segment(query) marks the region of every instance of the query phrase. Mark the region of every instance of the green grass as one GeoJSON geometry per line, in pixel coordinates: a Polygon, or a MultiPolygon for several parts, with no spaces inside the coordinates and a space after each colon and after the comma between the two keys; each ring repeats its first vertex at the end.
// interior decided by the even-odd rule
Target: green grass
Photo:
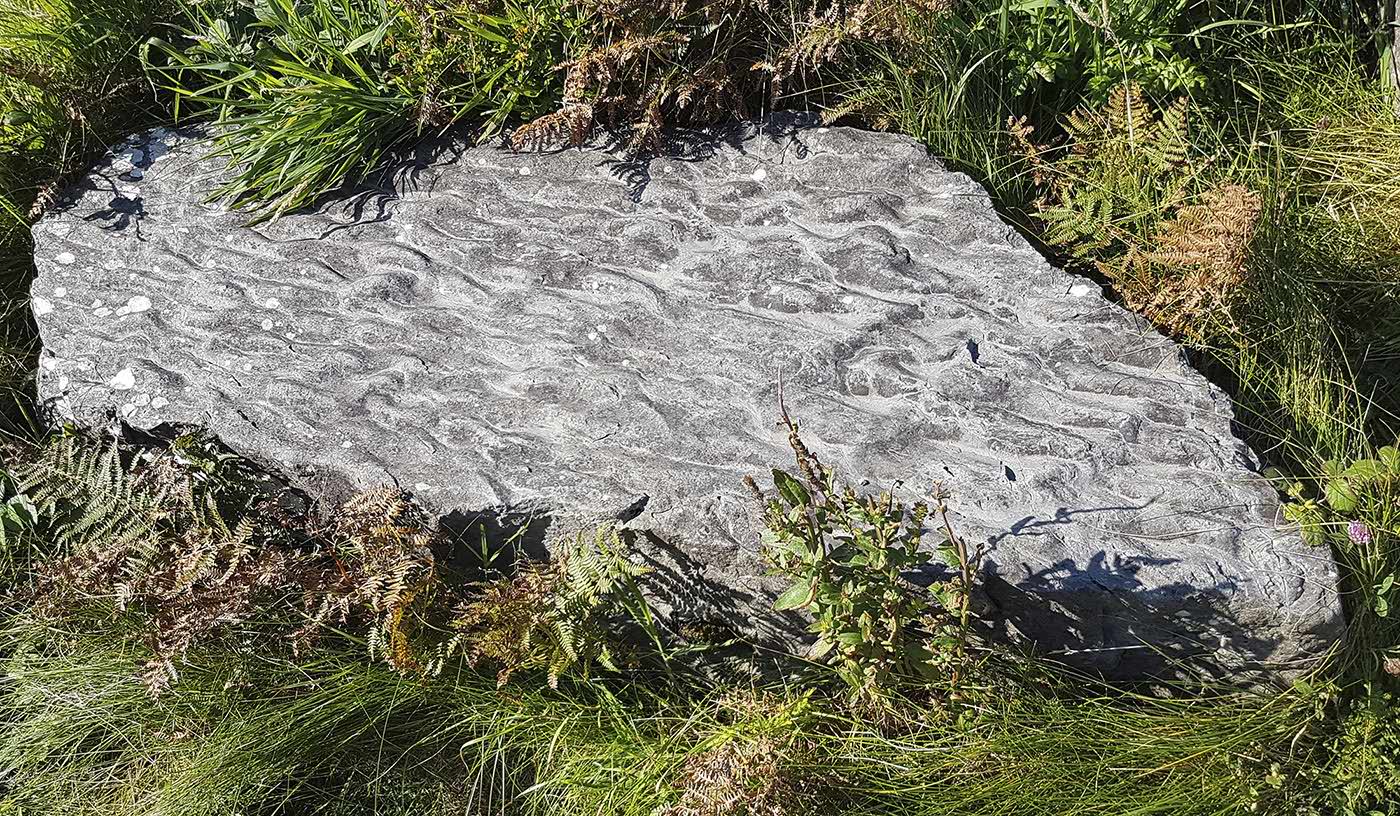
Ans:
{"type": "MultiPolygon", "coordinates": [[[[1202,366],[1233,395],[1241,427],[1293,492],[1289,515],[1339,558],[1351,631],[1327,668],[1292,689],[1194,689],[1160,700],[1033,665],[998,674],[988,698],[949,717],[912,703],[878,726],[851,712],[828,682],[713,680],[630,671],[552,691],[531,674],[497,690],[495,676],[458,665],[429,681],[365,659],[362,634],[342,633],[303,657],[259,647],[266,632],[232,629],[190,651],[172,690],[151,698],[138,674],[151,652],[132,616],[39,617],[7,591],[0,706],[0,813],[407,813],[742,814],[740,803],[785,802],[786,813],[919,814],[1388,814],[1400,812],[1400,680],[1386,668],[1400,663],[1400,475],[1362,479],[1354,503],[1335,498],[1336,471],[1395,442],[1400,424],[1400,117],[1377,69],[1369,5],[1135,0],[1101,6],[966,0],[946,14],[918,13],[902,36],[863,41],[839,20],[813,26],[810,3],[775,4],[773,14],[669,15],[658,5],[629,7],[625,22],[599,15],[602,4],[544,0],[436,5],[382,0],[163,3],[146,0],[0,0],[0,285],[9,319],[0,322],[0,388],[6,390],[11,434],[31,426],[32,329],[26,317],[31,208],[113,141],[152,122],[200,118],[218,123],[222,149],[243,169],[224,193],[269,218],[372,173],[396,152],[451,126],[494,137],[556,108],[566,92],[564,62],[604,53],[614,74],[589,86],[590,101],[618,95],[615,113],[693,123],[739,107],[680,104],[683,78],[720,65],[711,104],[740,94],[751,109],[821,101],[830,116],[907,133],[987,185],[1004,215],[1037,241],[1047,229],[1031,167],[1014,153],[1007,118],[1025,116],[1043,143],[1065,138],[1067,116],[1099,107],[1121,81],[1139,81],[1159,107],[1184,94],[1190,101],[1188,202],[1220,183],[1242,184],[1260,197],[1263,211],[1250,244],[1247,284],[1228,307],[1232,318],[1183,335],[1202,366]],[[778,98],[754,62],[776,63],[829,42],[778,98]],[[617,39],[641,41],[623,60],[617,39]]],[[[1118,241],[1089,251],[1090,240],[1046,252],[1129,292],[1118,241]]],[[[1112,226],[1131,241],[1149,242],[1179,208],[1149,190],[1112,226]]],[[[1057,165],[1097,184],[1110,181],[1094,163],[1057,165]]],[[[1181,270],[1154,268],[1157,285],[1176,285],[1181,270]]],[[[1162,184],[1148,172],[1132,184],[1162,184]]]]}
{"type": "Polygon", "coordinates": [[[28,643],[6,666],[9,686],[0,703],[0,719],[10,724],[0,739],[0,765],[24,782],[12,792],[12,805],[36,812],[208,814],[333,806],[340,812],[392,812],[395,801],[421,807],[424,794],[446,809],[509,807],[511,813],[651,815],[682,800],[673,783],[688,763],[704,762],[732,743],[763,746],[782,777],[798,782],[821,803],[818,811],[863,814],[1054,813],[1224,814],[1269,799],[1255,783],[1312,721],[1305,696],[1143,699],[1093,685],[1075,690],[1066,679],[1011,691],[959,725],[923,716],[912,706],[897,727],[875,728],[830,699],[791,688],[700,690],[690,685],[567,684],[557,693],[536,682],[496,690],[494,678],[471,672],[425,684],[351,654],[335,652],[299,663],[221,650],[191,657],[177,693],[152,700],[130,670],[141,650],[61,630],[29,631],[28,643]]]}
{"type": "Polygon", "coordinates": [[[269,218],[302,205],[381,166],[391,152],[420,138],[435,136],[467,117],[482,139],[498,133],[507,122],[543,113],[560,81],[554,68],[578,25],[578,15],[554,0],[507,1],[490,15],[469,4],[416,7],[384,0],[329,0],[309,5],[284,0],[270,0],[249,11],[220,4],[183,4],[179,30],[157,44],[163,58],[157,80],[174,91],[173,113],[214,111],[222,150],[241,171],[222,193],[269,218]]]}

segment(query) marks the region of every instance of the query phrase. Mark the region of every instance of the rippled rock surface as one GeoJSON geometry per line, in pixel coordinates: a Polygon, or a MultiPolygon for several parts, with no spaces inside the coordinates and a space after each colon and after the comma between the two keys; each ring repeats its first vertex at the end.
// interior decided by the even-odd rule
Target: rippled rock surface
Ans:
{"type": "Polygon", "coordinates": [[[558,532],[614,516],[653,532],[654,590],[677,626],[693,618],[786,637],[792,621],[776,624],[757,531],[758,510],[740,480],[791,463],[778,417],[778,383],[810,446],[853,481],[916,490],[942,478],[954,489],[955,521],[969,539],[991,543],[986,590],[992,624],[1070,660],[1124,678],[1163,671],[1163,653],[1232,669],[1260,664],[1297,670],[1339,636],[1341,615],[1331,557],[1278,526],[1278,499],[1231,426],[1231,401],[1189,366],[1180,348],[1101,295],[1098,286],[1052,267],[995,215],[984,191],[904,138],[845,129],[799,129],[779,121],[678,157],[634,166],[598,150],[519,155],[488,148],[445,150],[397,172],[394,194],[363,193],[253,228],[243,215],[205,201],[225,173],[202,141],[159,130],[124,143],[37,226],[33,307],[43,338],[39,393],[58,415],[93,424],[200,423],[237,450],[281,468],[314,493],[396,481],[448,519],[535,511],[558,532]]]}

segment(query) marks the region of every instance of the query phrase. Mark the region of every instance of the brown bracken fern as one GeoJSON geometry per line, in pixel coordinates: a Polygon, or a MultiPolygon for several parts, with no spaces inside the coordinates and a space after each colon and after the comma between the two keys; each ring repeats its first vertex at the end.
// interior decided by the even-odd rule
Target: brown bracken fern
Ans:
{"type": "Polygon", "coordinates": [[[413,602],[435,582],[433,548],[435,533],[432,524],[407,493],[396,488],[382,487],[356,494],[341,504],[322,534],[329,543],[335,572],[328,572],[305,594],[306,623],[297,631],[297,639],[304,644],[327,622],[345,623],[358,613],[367,613],[371,618],[368,635],[370,656],[381,657],[394,667],[407,672],[421,668],[410,642],[410,632],[417,619],[412,613],[413,602]]]}
{"type": "Polygon", "coordinates": [[[57,558],[39,568],[39,610],[53,610],[76,599],[96,600],[145,615],[148,623],[147,641],[153,655],[146,665],[145,679],[156,692],[176,677],[175,662],[198,638],[250,615],[257,591],[279,582],[286,563],[279,556],[254,552],[255,527],[249,516],[231,524],[216,503],[207,472],[181,466],[170,451],[126,465],[117,444],[98,445],[76,436],[63,436],[50,443],[17,476],[18,487],[32,498],[60,548],[57,558]]]}
{"type": "Polygon", "coordinates": [[[151,656],[145,668],[146,683],[156,693],[178,678],[177,663],[198,642],[256,618],[285,617],[294,643],[305,644],[326,624],[368,620],[371,648],[401,670],[417,667],[403,634],[411,621],[404,613],[432,571],[430,526],[400,491],[380,489],[355,496],[336,509],[332,521],[300,532],[302,538],[320,538],[324,544],[310,551],[290,545],[283,530],[271,529],[270,498],[227,488],[214,457],[191,463],[197,447],[182,437],[168,449],[125,451],[115,443],[99,444],[75,435],[51,441],[16,477],[18,487],[30,496],[58,547],[57,555],[39,568],[38,608],[54,615],[84,604],[106,604],[142,619],[151,656]],[[298,625],[292,615],[297,597],[306,614],[298,625]]]}
{"type": "Polygon", "coordinates": [[[660,811],[659,816],[796,816],[809,811],[814,802],[783,768],[784,754],[779,744],[772,738],[764,737],[751,738],[735,737],[687,759],[674,782],[679,794],[676,802],[660,811]]]}
{"type": "Polygon", "coordinates": [[[779,106],[783,95],[800,96],[808,91],[808,80],[815,70],[842,59],[854,45],[899,42],[910,39],[912,22],[920,15],[942,13],[949,8],[949,0],[807,0],[781,5],[762,0],[576,0],[575,5],[590,23],[588,41],[596,43],[556,68],[565,72],[561,107],[518,128],[511,139],[515,149],[535,149],[564,144],[581,144],[598,124],[617,131],[631,152],[658,151],[663,127],[708,125],[730,118],[747,119],[758,111],[779,106]]]}
{"type": "Polygon", "coordinates": [[[1172,219],[1164,222],[1150,240],[1132,249],[1120,267],[1113,269],[1128,304],[1173,334],[1196,338],[1204,337],[1207,327],[1218,321],[1231,323],[1233,306],[1240,301],[1247,280],[1249,247],[1263,210],[1259,195],[1240,185],[1226,183],[1205,192],[1199,203],[1182,207],[1172,219]]]}
{"type": "Polygon", "coordinates": [[[1035,206],[1047,243],[1064,248],[1074,260],[1109,277],[1127,304],[1173,335],[1198,341],[1231,324],[1248,274],[1248,251],[1263,209],[1258,195],[1238,184],[1220,183],[1196,196],[1190,195],[1204,165],[1188,155],[1189,105],[1183,98],[1156,109],[1136,85],[1126,84],[1115,88],[1105,106],[1075,110],[1064,122],[1068,143],[1055,147],[1036,144],[1031,127],[1021,118],[1007,122],[1013,150],[1024,160],[1042,194],[1035,206]]]}
{"type": "Polygon", "coordinates": [[[503,684],[517,671],[540,669],[554,686],[566,672],[587,673],[591,665],[613,666],[615,625],[628,618],[647,626],[650,618],[635,581],[645,570],[628,561],[628,539],[608,527],[564,545],[554,562],[519,565],[516,576],[474,585],[444,580],[437,559],[454,545],[410,494],[391,487],[372,488],[331,506],[312,502],[293,517],[279,509],[281,500],[296,497],[203,437],[181,437],[167,447],[146,448],[65,435],[47,444],[14,478],[15,487],[34,507],[38,532],[54,544],[36,566],[35,611],[70,621],[120,614],[133,624],[147,651],[143,673],[150,692],[160,693],[179,679],[179,667],[191,650],[236,632],[242,645],[298,659],[325,639],[351,635],[367,643],[369,655],[404,673],[425,676],[441,672],[448,658],[463,654],[471,664],[490,664],[503,684]]]}

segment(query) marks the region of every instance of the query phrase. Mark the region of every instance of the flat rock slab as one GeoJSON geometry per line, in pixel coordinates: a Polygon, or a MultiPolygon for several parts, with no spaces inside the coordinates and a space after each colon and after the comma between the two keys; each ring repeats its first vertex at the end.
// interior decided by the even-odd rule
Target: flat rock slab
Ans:
{"type": "Polygon", "coordinates": [[[810,447],[853,482],[918,490],[941,478],[954,490],[954,521],[969,540],[990,542],[986,589],[991,623],[1069,660],[1122,678],[1160,672],[1167,657],[1294,671],[1329,647],[1342,629],[1336,571],[1329,555],[1279,526],[1279,501],[1232,427],[1231,401],[1190,366],[1179,347],[1100,294],[1099,286],[1050,266],[994,213],[986,193],[966,176],[947,170],[910,139],[841,128],[794,128],[776,120],[683,157],[632,165],[596,149],[522,155],[483,147],[435,153],[396,175],[396,195],[363,193],[261,225],[205,199],[227,173],[197,138],[157,130],[119,145],[35,230],[38,275],[31,298],[43,339],[40,396],[64,418],[149,429],[167,422],[205,425],[234,449],[282,468],[313,491],[397,482],[443,515],[531,508],[551,514],[558,530],[617,516],[668,541],[663,599],[674,612],[764,630],[773,588],[759,548],[758,509],[740,479],[792,464],[778,412],[778,384],[810,447]]]}

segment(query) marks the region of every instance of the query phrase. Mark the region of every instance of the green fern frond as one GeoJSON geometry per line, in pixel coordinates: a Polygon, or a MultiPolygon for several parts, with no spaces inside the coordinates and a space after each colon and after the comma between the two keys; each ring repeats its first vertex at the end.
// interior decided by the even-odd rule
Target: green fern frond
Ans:
{"type": "MultiPolygon", "coordinates": [[[[550,685],[555,687],[564,675],[574,673],[586,677],[592,664],[613,666],[613,653],[610,646],[619,617],[639,617],[636,605],[641,593],[635,580],[648,571],[630,560],[628,542],[612,527],[602,527],[590,535],[582,533],[565,544],[552,563],[523,565],[516,577],[493,582],[463,608],[454,626],[463,632],[459,645],[473,664],[486,659],[498,665],[498,681],[504,683],[517,671],[542,668],[550,685]]],[[[646,628],[650,618],[641,623],[646,628]]]]}
{"type": "Polygon", "coordinates": [[[1163,110],[1148,142],[1148,151],[1156,163],[1155,169],[1164,172],[1186,163],[1189,146],[1188,127],[1188,100],[1183,96],[1163,110]]]}
{"type": "Polygon", "coordinates": [[[99,550],[131,550],[142,562],[152,557],[159,548],[158,523],[166,514],[154,497],[137,490],[122,464],[116,444],[100,448],[73,437],[61,437],[46,447],[38,458],[17,473],[18,488],[31,497],[40,513],[52,526],[60,544],[75,553],[89,553],[99,550]]]}
{"type": "Polygon", "coordinates": [[[1149,236],[1185,199],[1196,175],[1189,162],[1188,101],[1183,98],[1156,112],[1139,89],[1128,83],[1115,90],[1105,105],[1098,108],[1083,107],[1066,116],[1064,124],[1071,148],[1039,171],[1039,176],[1048,180],[1049,191],[1037,204],[1037,215],[1043,224],[1046,243],[1066,249],[1075,258],[1103,263],[1107,258],[1122,254],[1149,236]]]}

